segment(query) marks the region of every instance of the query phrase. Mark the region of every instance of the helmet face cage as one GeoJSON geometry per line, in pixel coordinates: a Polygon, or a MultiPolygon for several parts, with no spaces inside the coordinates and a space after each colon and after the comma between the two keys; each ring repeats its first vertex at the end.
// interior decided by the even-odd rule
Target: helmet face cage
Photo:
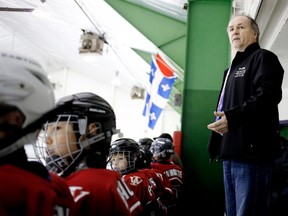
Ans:
{"type": "MultiPolygon", "coordinates": [[[[47,167],[49,171],[62,175],[70,168],[74,166],[75,169],[79,162],[78,158],[81,156],[84,150],[88,145],[81,139],[83,135],[89,137],[86,135],[87,123],[87,119],[83,117],[80,118],[78,115],[74,115],[62,114],[63,115],[58,115],[56,121],[47,122],[44,128],[39,135],[36,144],[34,145],[34,149],[37,159],[43,163],[47,167]]],[[[97,134],[101,134],[101,128],[99,123],[97,123],[97,134]]],[[[74,171],[73,169],[70,171],[74,171]]]]}
{"type": "Polygon", "coordinates": [[[125,174],[129,173],[136,170],[137,169],[136,164],[137,158],[135,154],[133,152],[129,151],[113,151],[115,152],[110,153],[110,158],[109,162],[112,169],[117,171],[121,173],[122,175],[125,174]],[[122,169],[121,169],[113,164],[118,162],[113,161],[115,160],[113,159],[120,156],[122,155],[126,158],[127,162],[127,164],[126,168],[122,169]]]}
{"type": "Polygon", "coordinates": [[[174,147],[172,143],[169,139],[165,138],[158,138],[152,142],[150,150],[152,152],[153,156],[153,157],[157,157],[161,159],[169,159],[172,154],[174,154],[174,147]]]}
{"type": "Polygon", "coordinates": [[[60,107],[64,104],[70,103],[72,105],[68,107],[54,120],[50,119],[50,123],[47,124],[42,134],[42,138],[39,138],[35,148],[36,150],[36,155],[40,155],[39,158],[43,161],[49,169],[59,174],[63,176],[67,176],[77,168],[81,166],[93,166],[90,159],[89,164],[85,158],[96,153],[100,153],[104,158],[107,157],[112,135],[117,133],[116,126],[116,118],[113,109],[107,101],[101,97],[90,92],[82,92],[66,96],[57,101],[56,105],[60,107]],[[54,138],[52,145],[50,138],[52,133],[54,138]],[[50,127],[54,123],[57,127],[50,127]],[[61,141],[56,141],[60,137],[61,141]]]}
{"type": "Polygon", "coordinates": [[[138,166],[138,160],[140,156],[140,150],[138,145],[134,140],[130,139],[123,138],[117,140],[112,143],[109,153],[109,160],[108,162],[113,170],[119,171],[122,174],[126,174],[137,170],[138,166]],[[116,161],[115,160],[115,159],[120,156],[122,155],[126,158],[127,162],[127,164],[126,168],[120,170],[119,167],[115,166],[116,161]]]}

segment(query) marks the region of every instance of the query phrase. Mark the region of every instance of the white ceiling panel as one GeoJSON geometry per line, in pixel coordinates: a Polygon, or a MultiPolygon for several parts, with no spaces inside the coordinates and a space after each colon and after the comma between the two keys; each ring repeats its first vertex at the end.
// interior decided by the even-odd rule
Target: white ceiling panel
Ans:
{"type": "MultiPolygon", "coordinates": [[[[50,0],[43,3],[39,0],[34,0],[8,1],[0,0],[0,6],[2,9],[0,12],[0,45],[2,50],[15,51],[36,58],[45,68],[50,73],[54,73],[66,69],[79,72],[86,75],[108,84],[115,77],[116,71],[119,71],[119,77],[125,85],[119,87],[130,92],[131,87],[137,86],[145,88],[150,67],[147,63],[134,52],[131,48],[135,48],[140,50],[144,50],[149,53],[156,53],[156,47],[139,32],[118,14],[103,0],[50,0]],[[94,55],[93,61],[88,62],[84,60],[82,55],[79,54],[80,38],[83,33],[82,29],[87,31],[91,31],[103,37],[107,43],[107,51],[102,55],[94,55]],[[32,12],[18,12],[28,8],[45,10],[49,15],[49,17],[35,17],[32,12]],[[16,11],[5,11],[8,8],[16,11]]],[[[55,82],[61,82],[60,79],[55,82]]]]}

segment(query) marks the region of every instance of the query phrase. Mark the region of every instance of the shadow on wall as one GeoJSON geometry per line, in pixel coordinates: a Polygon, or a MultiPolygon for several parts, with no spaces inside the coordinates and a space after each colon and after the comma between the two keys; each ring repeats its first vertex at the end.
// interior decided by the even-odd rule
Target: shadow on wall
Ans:
{"type": "MultiPolygon", "coordinates": [[[[184,172],[186,176],[186,180],[184,186],[183,202],[181,206],[182,210],[178,215],[186,215],[188,211],[193,215],[198,215],[200,211],[202,216],[203,215],[223,216],[225,211],[224,192],[224,188],[222,183],[217,182],[216,178],[211,180],[211,185],[207,188],[207,183],[203,183],[198,177],[197,170],[194,170],[193,167],[186,165],[186,161],[184,159],[183,163],[184,167],[184,172]]],[[[219,174],[220,176],[223,174],[219,174]]]]}

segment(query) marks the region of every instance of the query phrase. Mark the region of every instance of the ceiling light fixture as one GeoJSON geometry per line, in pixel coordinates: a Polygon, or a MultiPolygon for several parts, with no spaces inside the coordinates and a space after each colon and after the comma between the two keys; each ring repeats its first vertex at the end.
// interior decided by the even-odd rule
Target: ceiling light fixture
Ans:
{"type": "Polygon", "coordinates": [[[96,34],[92,32],[88,31],[82,29],[83,33],[81,36],[80,41],[79,54],[81,54],[85,59],[88,58],[92,58],[96,56],[102,55],[107,52],[107,48],[108,48],[105,43],[105,42],[102,37],[100,37],[96,34]]]}

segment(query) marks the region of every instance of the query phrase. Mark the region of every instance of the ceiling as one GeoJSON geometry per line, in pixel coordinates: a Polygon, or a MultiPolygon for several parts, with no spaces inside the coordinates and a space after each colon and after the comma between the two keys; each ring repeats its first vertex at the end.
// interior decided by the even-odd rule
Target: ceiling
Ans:
{"type": "Polygon", "coordinates": [[[11,50],[31,56],[39,60],[49,73],[60,72],[64,70],[69,70],[81,72],[84,76],[86,75],[108,84],[113,78],[118,70],[119,76],[123,82],[127,83],[126,88],[129,88],[134,85],[144,87],[143,80],[147,80],[147,75],[150,69],[149,65],[130,48],[134,48],[152,53],[156,53],[156,47],[119,15],[104,1],[82,0],[84,1],[62,0],[50,0],[43,4],[40,0],[23,0],[19,1],[7,0],[8,1],[0,0],[0,8],[35,9],[41,7],[49,13],[50,17],[40,17],[34,16],[32,12],[10,11],[1,10],[0,15],[0,45],[3,50],[11,50]],[[110,44],[106,44],[107,50],[102,56],[98,55],[93,56],[93,61],[88,62],[77,52],[80,45],[80,37],[83,33],[82,29],[100,34],[105,34],[105,40],[110,44]]]}
{"type": "MultiPolygon", "coordinates": [[[[108,85],[117,73],[123,84],[119,88],[130,93],[131,87],[136,86],[143,88],[147,85],[150,66],[151,55],[161,50],[166,56],[172,60],[179,70],[177,74],[179,78],[175,84],[175,91],[181,91],[183,87],[183,70],[185,66],[186,28],[187,11],[184,6],[189,0],[82,0],[0,0],[0,45],[3,50],[15,51],[36,58],[45,68],[49,74],[54,74],[69,70],[77,72],[108,85]],[[87,62],[79,52],[80,40],[83,30],[93,32],[106,39],[104,55],[93,55],[93,61],[87,62]],[[38,17],[33,14],[37,8],[48,13],[50,17],[38,17]]],[[[288,29],[286,23],[288,15],[288,0],[252,0],[253,8],[250,0],[235,0],[233,4],[237,10],[244,10],[255,14],[261,30],[261,45],[275,52],[279,57],[284,68],[288,68],[288,45],[287,41],[288,29]]],[[[283,88],[288,88],[288,79],[286,75],[283,88]]],[[[56,78],[51,82],[61,83],[61,79],[56,78]]]]}
{"type": "MultiPolygon", "coordinates": [[[[13,51],[24,54],[37,59],[44,67],[49,74],[60,73],[67,70],[78,72],[93,79],[109,85],[112,79],[117,75],[125,85],[118,86],[123,90],[129,92],[134,85],[145,89],[147,84],[150,67],[151,54],[156,54],[159,48],[127,21],[104,0],[24,0],[0,0],[0,45],[2,50],[13,51]],[[80,40],[83,30],[92,32],[104,38],[106,43],[103,55],[91,55],[93,59],[88,61],[83,58],[84,56],[79,54],[80,40]],[[39,10],[47,12],[44,16],[36,16],[35,12],[39,10]]],[[[139,0],[125,2],[136,8],[143,8],[143,3],[139,0]]],[[[55,78],[51,81],[57,84],[62,81],[55,78]]],[[[153,13],[158,15],[159,11],[153,13]]],[[[171,6],[168,2],[167,7],[171,6]]],[[[183,72],[179,76],[183,76],[183,72]]]]}

